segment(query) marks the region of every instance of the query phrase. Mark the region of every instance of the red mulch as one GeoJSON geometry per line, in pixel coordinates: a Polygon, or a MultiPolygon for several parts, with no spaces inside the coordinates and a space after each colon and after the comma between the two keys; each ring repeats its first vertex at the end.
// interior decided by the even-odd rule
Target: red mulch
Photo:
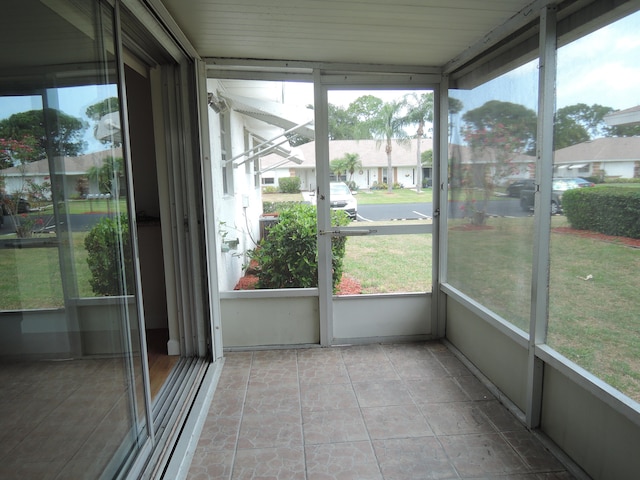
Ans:
{"type": "MultiPolygon", "coordinates": [[[[360,282],[350,276],[343,274],[340,284],[339,283],[337,294],[340,295],[353,295],[360,294],[362,290],[360,282]]],[[[234,290],[253,290],[258,280],[258,276],[251,274],[247,274],[240,279],[234,288],[234,290]]]]}
{"type": "Polygon", "coordinates": [[[640,248],[640,239],[636,239],[625,237],[607,235],[586,230],[579,230],[567,227],[557,227],[552,229],[553,233],[577,235],[584,238],[588,238],[607,242],[620,244],[635,248],[640,248]]]}
{"type": "Polygon", "coordinates": [[[255,286],[259,278],[255,275],[247,274],[245,276],[241,277],[235,286],[233,290],[251,290],[255,289],[255,286]]]}
{"type": "Polygon", "coordinates": [[[362,290],[360,282],[354,278],[343,273],[340,284],[338,285],[337,294],[340,295],[354,295],[361,294],[362,290]]]}

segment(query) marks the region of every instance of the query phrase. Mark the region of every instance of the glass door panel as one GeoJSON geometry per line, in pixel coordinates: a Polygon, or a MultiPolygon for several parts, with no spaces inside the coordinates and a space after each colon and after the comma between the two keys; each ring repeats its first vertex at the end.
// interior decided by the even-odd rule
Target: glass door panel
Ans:
{"type": "Polygon", "coordinates": [[[0,180],[3,220],[0,230],[0,420],[0,478],[111,478],[135,455],[147,436],[144,381],[130,237],[122,144],[114,33],[114,17],[111,7],[92,1],[83,2],[86,10],[71,9],[65,2],[18,1],[10,9],[22,28],[7,30],[13,38],[2,38],[2,44],[17,46],[0,52],[0,139],[0,180]],[[16,12],[25,12],[22,20],[16,12]]]}

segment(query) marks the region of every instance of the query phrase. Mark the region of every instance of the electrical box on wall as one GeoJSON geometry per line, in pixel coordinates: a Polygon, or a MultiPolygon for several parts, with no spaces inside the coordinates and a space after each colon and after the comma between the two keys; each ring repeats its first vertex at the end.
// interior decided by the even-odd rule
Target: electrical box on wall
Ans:
{"type": "Polygon", "coordinates": [[[249,206],[249,196],[245,194],[243,195],[242,196],[242,207],[244,208],[248,208],[249,206]]]}

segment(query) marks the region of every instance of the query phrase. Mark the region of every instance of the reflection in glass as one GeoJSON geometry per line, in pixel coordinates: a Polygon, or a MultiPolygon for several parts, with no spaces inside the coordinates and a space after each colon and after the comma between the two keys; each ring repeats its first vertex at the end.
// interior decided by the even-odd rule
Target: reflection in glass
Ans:
{"type": "Polygon", "coordinates": [[[10,7],[12,18],[21,28],[0,29],[1,44],[14,46],[0,52],[0,187],[3,213],[0,231],[0,408],[0,478],[87,478],[112,477],[146,438],[139,329],[131,270],[126,261],[130,246],[125,198],[126,182],[119,127],[113,17],[111,9],[86,0],[86,10],[65,8],[64,2],[43,2],[27,0],[10,7]],[[110,225],[99,232],[101,248],[94,247],[87,240],[103,220],[110,225]],[[100,257],[95,269],[88,260],[94,254],[100,257]]]}
{"type": "Polygon", "coordinates": [[[563,215],[552,218],[548,344],[572,361],[636,401],[640,401],[640,328],[638,290],[640,286],[640,256],[634,246],[637,242],[630,227],[637,222],[637,209],[626,208],[625,192],[637,192],[637,180],[640,175],[638,156],[640,149],[640,91],[636,80],[640,75],[640,48],[637,41],[637,33],[640,26],[640,13],[636,13],[558,49],[557,107],[555,133],[554,174],[556,182],[575,187],[562,192],[563,215]],[[619,207],[610,212],[584,214],[569,198],[577,194],[586,202],[593,202],[593,213],[604,207],[604,194],[617,198],[619,207]],[[574,185],[576,178],[587,179],[584,187],[574,185]]]}
{"type": "Polygon", "coordinates": [[[537,71],[535,63],[530,63],[470,90],[450,90],[450,107],[449,182],[450,187],[447,278],[449,283],[523,330],[528,331],[530,308],[533,219],[528,208],[522,208],[521,197],[527,192],[515,189],[516,184],[532,185],[526,181],[535,179],[535,146],[537,115],[537,71]]]}

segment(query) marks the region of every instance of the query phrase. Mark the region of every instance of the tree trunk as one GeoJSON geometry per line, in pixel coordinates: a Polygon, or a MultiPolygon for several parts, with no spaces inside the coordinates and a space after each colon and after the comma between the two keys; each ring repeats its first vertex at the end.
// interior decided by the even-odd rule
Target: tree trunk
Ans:
{"type": "Polygon", "coordinates": [[[388,163],[387,168],[387,189],[388,193],[391,193],[393,188],[392,167],[392,158],[391,154],[392,152],[391,141],[392,140],[388,139],[385,151],[386,151],[388,163]]]}

